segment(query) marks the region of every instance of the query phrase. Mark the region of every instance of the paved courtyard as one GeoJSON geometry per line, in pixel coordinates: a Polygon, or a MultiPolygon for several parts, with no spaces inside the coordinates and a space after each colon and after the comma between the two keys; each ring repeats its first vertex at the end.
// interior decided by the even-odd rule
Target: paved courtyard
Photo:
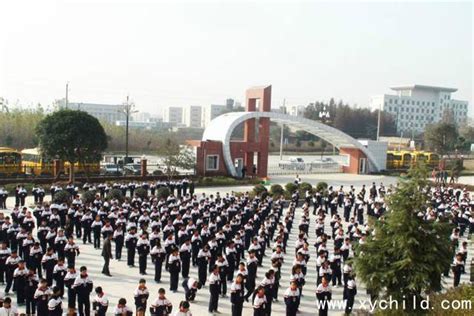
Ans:
{"type": "MultiPolygon", "coordinates": [[[[112,315],[112,311],[121,297],[126,298],[129,303],[129,307],[134,307],[133,300],[133,292],[141,276],[138,271],[138,267],[134,268],[129,268],[126,263],[126,252],[124,248],[122,261],[112,260],[110,267],[113,277],[107,277],[101,274],[102,262],[101,251],[93,248],[91,244],[84,245],[79,241],[81,253],[77,260],[76,266],[86,265],[95,286],[102,286],[110,301],[109,314],[112,315]]],[[[375,181],[378,185],[381,181],[387,186],[396,182],[396,178],[381,176],[364,176],[341,174],[307,175],[302,177],[302,181],[309,182],[314,185],[320,181],[326,181],[329,185],[349,187],[352,183],[357,190],[364,184],[369,187],[375,181]]],[[[316,254],[313,245],[316,239],[314,217],[312,217],[309,232],[309,242],[312,253],[308,266],[308,270],[299,315],[306,316],[317,314],[315,292],[316,288],[315,261],[316,254]]],[[[297,239],[297,227],[302,213],[299,207],[295,217],[293,229],[289,238],[287,252],[282,270],[281,288],[278,295],[279,301],[272,304],[272,315],[285,315],[285,305],[283,299],[283,294],[290,282],[290,272],[294,256],[294,244],[297,239]]],[[[150,294],[149,305],[157,296],[158,290],[161,286],[166,289],[168,298],[174,305],[173,313],[177,309],[179,302],[184,299],[184,291],[180,285],[178,293],[169,293],[169,274],[163,269],[162,283],[158,284],[153,281],[153,265],[149,259],[146,278],[150,294]]],[[[196,301],[191,304],[191,312],[195,315],[208,315],[207,309],[209,297],[209,287],[204,287],[197,294],[196,301]]],[[[227,187],[197,188],[196,193],[206,192],[208,194],[217,192],[246,191],[251,190],[252,186],[241,186],[237,187],[227,187]]],[[[271,249],[267,249],[264,265],[258,269],[257,285],[263,278],[265,273],[270,267],[271,249]]],[[[230,315],[231,307],[229,297],[219,299],[219,309],[222,315],[230,315]]],[[[358,300],[363,300],[367,298],[366,292],[363,285],[358,282],[358,292],[354,309],[359,307],[358,300]]],[[[278,183],[283,185],[294,180],[294,176],[280,176],[271,178],[271,183],[278,183]]],[[[343,287],[333,289],[333,299],[342,299],[343,287]]],[[[243,315],[252,315],[253,311],[250,303],[244,303],[243,315]]],[[[467,273],[462,276],[461,282],[469,282],[469,264],[466,264],[467,273]]],[[[191,267],[190,276],[197,279],[197,268],[191,267]]],[[[469,247],[468,263],[474,251],[471,243],[469,247]]],[[[331,315],[343,315],[342,311],[335,310],[330,312],[331,315]]],[[[326,221],[326,232],[330,232],[329,217],[326,221]]],[[[452,277],[445,280],[447,286],[452,285],[452,277]]],[[[10,198],[8,202],[10,208],[14,199],[10,198]]],[[[328,248],[333,247],[333,243],[330,239],[328,248]]],[[[63,301],[63,306],[67,305],[67,297],[63,301]]]]}

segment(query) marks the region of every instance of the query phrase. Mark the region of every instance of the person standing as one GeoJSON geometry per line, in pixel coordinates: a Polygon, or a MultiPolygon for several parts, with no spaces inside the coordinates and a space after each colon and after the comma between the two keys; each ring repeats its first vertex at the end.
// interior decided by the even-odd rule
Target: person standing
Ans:
{"type": "Polygon", "coordinates": [[[357,292],[357,289],[354,277],[356,276],[351,274],[348,278],[347,282],[345,284],[343,294],[343,298],[346,302],[345,314],[347,315],[351,314],[357,292]]]}
{"type": "Polygon", "coordinates": [[[332,291],[329,284],[329,279],[323,276],[321,282],[318,286],[316,291],[316,295],[319,302],[319,316],[327,316],[328,314],[328,304],[331,299],[332,295],[332,291]]]}
{"type": "Polygon", "coordinates": [[[127,234],[125,238],[125,243],[127,250],[127,263],[129,267],[134,267],[135,251],[136,253],[137,238],[136,233],[134,228],[132,228],[127,234]]]}
{"type": "Polygon", "coordinates": [[[63,311],[62,306],[62,300],[60,294],[60,290],[58,287],[54,287],[53,290],[53,294],[49,300],[48,302],[48,306],[49,316],[61,316],[63,311]]]}
{"type": "Polygon", "coordinates": [[[230,290],[231,294],[230,298],[232,305],[232,316],[241,316],[242,314],[243,305],[244,299],[244,284],[243,280],[244,280],[243,276],[240,274],[238,274],[235,280],[232,284],[230,290]]]}
{"type": "Polygon", "coordinates": [[[80,275],[76,278],[72,287],[76,290],[78,306],[78,311],[80,316],[90,316],[90,294],[93,288],[93,281],[89,278],[86,267],[82,266],[80,269],[80,275]]]}
{"type": "Polygon", "coordinates": [[[112,235],[108,234],[104,241],[102,251],[102,256],[104,259],[104,263],[102,271],[102,275],[103,274],[107,276],[111,276],[109,268],[110,260],[113,259],[112,252],[112,247],[111,243],[112,235]]]}
{"type": "Polygon", "coordinates": [[[161,243],[158,239],[155,245],[152,249],[150,253],[152,258],[152,262],[154,263],[155,267],[155,274],[154,279],[156,283],[157,283],[161,282],[162,266],[164,259],[165,261],[166,254],[165,250],[161,247],[161,243]]]}
{"type": "Polygon", "coordinates": [[[299,307],[300,301],[300,291],[298,287],[298,285],[296,281],[292,281],[289,288],[285,291],[284,297],[284,301],[286,306],[286,316],[296,316],[299,307]]]}
{"type": "Polygon", "coordinates": [[[148,255],[150,252],[150,243],[148,239],[147,233],[143,233],[137,243],[137,249],[139,260],[139,272],[142,276],[146,274],[147,261],[148,255]]]}
{"type": "MultiPolygon", "coordinates": [[[[48,305],[49,299],[52,295],[53,294],[52,290],[48,287],[46,279],[42,279],[38,287],[34,293],[33,297],[36,302],[37,311],[37,315],[47,315],[48,313],[48,305]]],[[[34,311],[33,314],[35,314],[34,311]]]]}
{"type": "Polygon", "coordinates": [[[184,243],[181,246],[179,251],[180,257],[182,264],[182,275],[185,279],[189,277],[189,272],[191,261],[191,257],[192,247],[189,239],[186,239],[184,243]]]}
{"type": "Polygon", "coordinates": [[[174,248],[171,253],[168,260],[168,270],[170,274],[170,291],[174,292],[175,293],[177,291],[179,279],[179,274],[181,270],[181,262],[177,248],[174,248]]]}
{"type": "Polygon", "coordinates": [[[147,305],[147,301],[149,297],[149,292],[146,286],[146,280],[144,279],[140,279],[139,282],[138,287],[135,289],[134,294],[135,305],[137,312],[140,310],[144,310],[145,312],[147,305]]]}
{"type": "Polygon", "coordinates": [[[215,265],[212,272],[209,277],[208,283],[209,283],[210,298],[208,311],[212,314],[214,313],[218,313],[218,304],[219,296],[221,288],[220,268],[216,265],[215,265]]]}

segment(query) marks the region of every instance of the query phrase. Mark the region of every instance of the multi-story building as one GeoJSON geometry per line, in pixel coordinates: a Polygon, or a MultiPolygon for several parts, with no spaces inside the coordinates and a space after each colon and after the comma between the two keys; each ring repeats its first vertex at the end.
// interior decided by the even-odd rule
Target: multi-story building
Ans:
{"type": "Polygon", "coordinates": [[[372,109],[380,109],[392,115],[396,123],[398,133],[407,131],[419,133],[423,131],[427,125],[441,121],[445,115],[451,116],[456,124],[461,124],[466,122],[468,113],[468,102],[454,99],[450,95],[458,89],[450,88],[420,85],[408,85],[406,86],[399,86],[390,88],[397,94],[386,94],[372,97],[370,102],[372,109]]]}
{"type": "Polygon", "coordinates": [[[202,122],[203,118],[202,113],[203,115],[203,111],[201,106],[189,106],[184,109],[184,124],[188,127],[197,128],[201,128],[202,126],[202,122]]]}
{"type": "Polygon", "coordinates": [[[303,116],[305,111],[305,107],[300,105],[301,106],[293,106],[287,107],[288,114],[294,116],[303,116]]]}
{"type": "Polygon", "coordinates": [[[118,120],[123,120],[125,115],[122,113],[123,105],[117,104],[105,104],[85,103],[75,102],[73,103],[68,103],[68,109],[84,111],[95,117],[99,120],[114,124],[118,120]]]}
{"type": "Polygon", "coordinates": [[[212,104],[203,108],[203,117],[204,127],[208,126],[211,120],[224,113],[227,109],[226,105],[220,105],[212,104]]]}
{"type": "Polygon", "coordinates": [[[181,107],[171,106],[166,108],[165,107],[163,114],[163,120],[164,122],[168,122],[174,126],[183,124],[183,108],[181,107]]]}

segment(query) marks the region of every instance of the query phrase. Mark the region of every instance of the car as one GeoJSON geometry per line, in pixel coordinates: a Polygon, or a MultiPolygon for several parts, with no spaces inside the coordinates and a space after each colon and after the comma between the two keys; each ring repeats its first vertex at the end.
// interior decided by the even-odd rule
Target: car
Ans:
{"type": "Polygon", "coordinates": [[[129,163],[124,166],[124,173],[128,175],[140,175],[141,173],[141,165],[139,164],[129,163]]]}
{"type": "Polygon", "coordinates": [[[279,167],[280,169],[299,170],[304,170],[305,168],[305,163],[303,158],[299,157],[290,157],[288,160],[279,162],[279,167]]]}
{"type": "Polygon", "coordinates": [[[326,167],[330,167],[337,166],[338,164],[335,160],[329,157],[322,157],[321,159],[317,159],[312,161],[311,163],[311,167],[316,168],[326,167]]]}
{"type": "Polygon", "coordinates": [[[106,164],[101,166],[101,174],[106,175],[122,175],[123,173],[123,169],[121,165],[115,164],[106,164]]]}

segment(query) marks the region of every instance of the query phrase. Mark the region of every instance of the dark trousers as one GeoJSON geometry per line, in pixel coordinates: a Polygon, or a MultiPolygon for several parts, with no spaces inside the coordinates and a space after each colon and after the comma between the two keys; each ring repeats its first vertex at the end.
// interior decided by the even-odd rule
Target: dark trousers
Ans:
{"type": "MultiPolygon", "coordinates": [[[[36,302],[33,297],[29,298],[27,296],[26,301],[26,314],[29,315],[36,314],[36,302]]],[[[39,309],[38,311],[38,315],[42,315],[40,314],[39,313],[39,309]]]]}
{"type": "Polygon", "coordinates": [[[110,258],[108,257],[104,257],[104,263],[102,271],[102,273],[106,274],[110,274],[109,266],[110,262],[110,258]]]}
{"type": "Polygon", "coordinates": [[[189,258],[182,261],[182,274],[183,278],[188,278],[189,274],[190,264],[190,260],[189,258]]]}
{"type": "Polygon", "coordinates": [[[147,255],[139,255],[139,271],[141,274],[145,274],[146,273],[147,263],[147,255]]]}
{"type": "Polygon", "coordinates": [[[123,242],[116,242],[115,247],[115,258],[118,260],[122,259],[121,258],[122,250],[123,246],[123,242]]]}
{"type": "Polygon", "coordinates": [[[98,233],[94,232],[94,248],[95,248],[99,249],[100,247],[100,232],[98,233]]]}
{"type": "Polygon", "coordinates": [[[156,282],[160,282],[161,281],[162,267],[162,261],[160,260],[156,260],[155,263],[155,276],[154,278],[156,282]]]}
{"type": "Polygon", "coordinates": [[[128,249],[127,252],[127,265],[130,266],[134,266],[134,264],[135,250],[133,249],[128,249]]]}
{"type": "Polygon", "coordinates": [[[170,290],[173,291],[177,291],[179,279],[179,272],[170,272],[170,290]]]}
{"type": "Polygon", "coordinates": [[[218,301],[219,295],[217,291],[213,293],[211,291],[210,296],[210,298],[208,311],[211,313],[215,311],[217,311],[218,307],[218,301]]]}
{"type": "Polygon", "coordinates": [[[6,271],[5,266],[4,264],[0,264],[0,283],[4,283],[5,281],[5,273],[6,271]]]}
{"type": "Polygon", "coordinates": [[[90,301],[88,296],[86,297],[85,297],[78,295],[77,299],[78,303],[78,312],[80,316],[90,316],[90,301]]]}
{"type": "Polygon", "coordinates": [[[240,316],[242,315],[243,305],[244,304],[240,303],[238,304],[232,304],[232,308],[231,310],[232,314],[230,315],[235,316],[240,316]]]}
{"type": "Polygon", "coordinates": [[[12,286],[13,282],[13,272],[7,271],[6,274],[6,285],[5,292],[8,293],[12,286]]]}

